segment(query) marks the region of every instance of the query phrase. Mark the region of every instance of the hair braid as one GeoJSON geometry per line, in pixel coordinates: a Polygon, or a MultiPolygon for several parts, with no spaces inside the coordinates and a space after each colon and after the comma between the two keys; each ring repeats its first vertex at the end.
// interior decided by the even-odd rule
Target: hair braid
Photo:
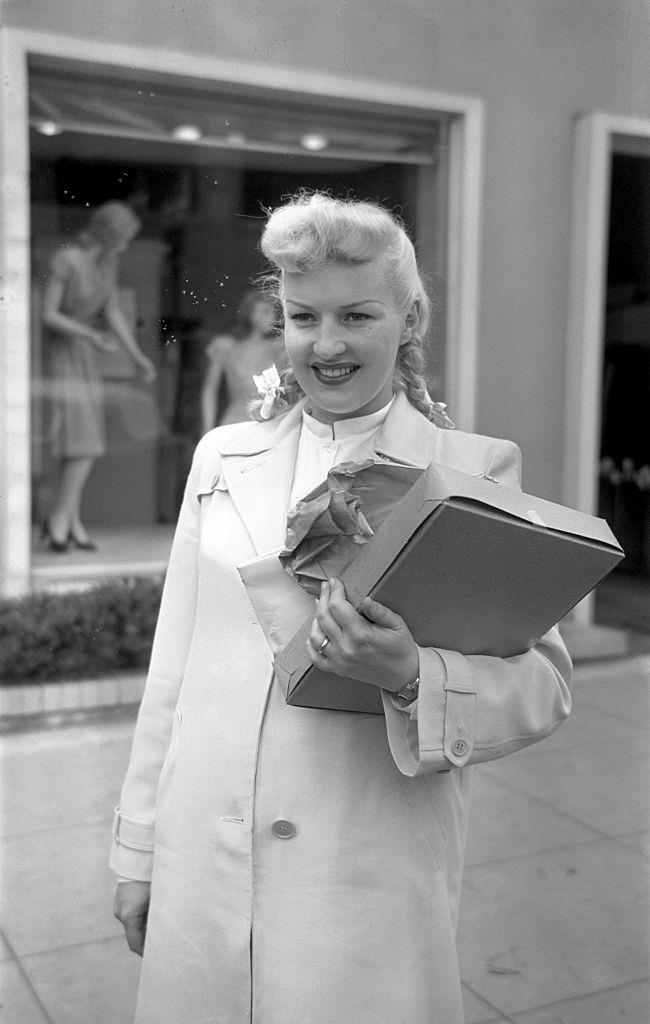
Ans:
{"type": "Polygon", "coordinates": [[[424,373],[425,367],[425,359],[421,338],[415,333],[412,338],[401,346],[399,350],[395,369],[394,382],[396,388],[404,391],[410,403],[427,418],[443,429],[454,429],[455,425],[445,412],[446,407],[444,403],[434,402],[429,393],[424,373]]]}

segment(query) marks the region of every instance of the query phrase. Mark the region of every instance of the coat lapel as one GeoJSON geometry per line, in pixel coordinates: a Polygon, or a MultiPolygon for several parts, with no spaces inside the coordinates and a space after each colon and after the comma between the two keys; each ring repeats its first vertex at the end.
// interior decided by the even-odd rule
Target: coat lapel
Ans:
{"type": "MultiPolygon", "coordinates": [[[[282,548],[285,536],[287,513],[299,440],[303,406],[302,401],[279,419],[262,424],[252,424],[222,448],[221,476],[258,554],[263,555],[282,548]]],[[[411,406],[403,392],[398,392],[384,423],[378,432],[375,443],[376,454],[383,459],[424,468],[434,459],[439,429],[411,406]]]]}
{"type": "Polygon", "coordinates": [[[244,524],[258,554],[262,555],[280,549],[284,542],[287,512],[300,433],[302,406],[301,402],[279,419],[263,424],[256,424],[241,433],[221,450],[222,460],[221,474],[234,505],[244,524]]]}
{"type": "Polygon", "coordinates": [[[388,414],[375,439],[375,453],[386,460],[424,468],[435,460],[435,453],[440,429],[428,420],[411,405],[404,392],[398,391],[388,414]]]}

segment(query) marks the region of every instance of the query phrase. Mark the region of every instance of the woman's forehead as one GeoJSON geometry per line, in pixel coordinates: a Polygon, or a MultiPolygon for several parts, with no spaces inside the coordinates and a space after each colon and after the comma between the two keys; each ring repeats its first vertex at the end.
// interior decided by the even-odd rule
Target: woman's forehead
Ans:
{"type": "Polygon", "coordinates": [[[338,262],[327,263],[314,270],[303,272],[284,272],[282,292],[285,301],[298,303],[323,301],[332,302],[342,305],[367,301],[380,301],[385,304],[387,297],[387,283],[383,269],[377,260],[358,264],[346,264],[338,262]]]}

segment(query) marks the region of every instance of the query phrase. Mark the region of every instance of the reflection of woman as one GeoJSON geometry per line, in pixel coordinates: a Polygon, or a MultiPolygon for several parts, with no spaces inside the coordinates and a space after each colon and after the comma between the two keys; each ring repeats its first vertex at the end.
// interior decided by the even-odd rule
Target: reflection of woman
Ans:
{"type": "Polygon", "coordinates": [[[94,209],[87,226],[72,243],[61,248],[53,257],[43,300],[43,321],[50,334],[47,353],[52,382],[53,414],[51,433],[52,454],[62,461],[55,499],[44,527],[52,551],[64,552],[70,543],[88,550],[95,549],[83,526],[80,512],[83,489],[95,461],[106,449],[103,389],[97,358],[97,351],[113,351],[116,347],[115,337],[125,346],[147,382],[155,377],[154,365],[139,348],[120,306],[118,291],[118,260],[140,228],[140,222],[128,206],[113,200],[94,209]]]}
{"type": "Polygon", "coordinates": [[[238,323],[231,335],[217,335],[209,343],[206,350],[208,367],[201,394],[202,427],[204,433],[216,425],[241,421],[248,417],[247,406],[255,394],[252,383],[252,376],[280,359],[284,350],[275,328],[276,313],[272,302],[258,291],[252,290],[243,297],[238,310],[238,323]],[[222,384],[226,387],[227,405],[223,411],[218,408],[218,398],[222,384]]]}
{"type": "Polygon", "coordinates": [[[422,373],[428,306],[411,243],[400,225],[382,207],[315,196],[298,199],[273,211],[262,239],[263,253],[277,265],[290,369],[283,376],[287,405],[267,422],[221,427],[202,438],[192,467],[170,562],[149,675],[115,826],[112,866],[121,876],[114,907],[132,949],[143,954],[137,1024],[233,1024],[459,1024],[463,1019],[455,934],[472,762],[494,759],[549,735],[570,711],[570,662],[556,627],[527,652],[505,659],[416,646],[404,619],[367,598],[357,611],[336,579],[324,585],[317,603],[267,557],[282,546],[288,508],[321,481],[334,463],[375,457],[424,466],[433,460],[517,486],[520,455],[514,443],[440,428],[422,373]],[[311,661],[323,670],[369,682],[381,690],[385,716],[289,707],[273,672],[273,654],[310,614],[314,618],[308,645],[311,661]],[[237,570],[245,563],[247,573],[259,569],[256,608],[265,605],[275,628],[266,641],[237,570]]]}

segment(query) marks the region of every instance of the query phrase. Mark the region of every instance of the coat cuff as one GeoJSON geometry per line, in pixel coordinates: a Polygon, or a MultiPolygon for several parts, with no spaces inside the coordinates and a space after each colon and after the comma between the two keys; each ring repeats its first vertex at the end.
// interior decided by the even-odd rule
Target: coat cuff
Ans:
{"type": "Polygon", "coordinates": [[[401,773],[410,777],[432,771],[448,770],[451,766],[444,753],[444,730],[447,726],[446,719],[446,706],[449,695],[445,685],[450,681],[444,655],[448,653],[432,648],[418,648],[420,663],[420,679],[418,700],[406,706],[403,700],[386,691],[382,692],[388,739],[393,758],[401,773]]]}
{"type": "Polygon", "coordinates": [[[124,816],[117,807],[113,820],[112,845],[109,863],[111,869],[121,877],[133,880],[150,881],[153,867],[153,849],[154,825],[136,821],[124,816]]]}

